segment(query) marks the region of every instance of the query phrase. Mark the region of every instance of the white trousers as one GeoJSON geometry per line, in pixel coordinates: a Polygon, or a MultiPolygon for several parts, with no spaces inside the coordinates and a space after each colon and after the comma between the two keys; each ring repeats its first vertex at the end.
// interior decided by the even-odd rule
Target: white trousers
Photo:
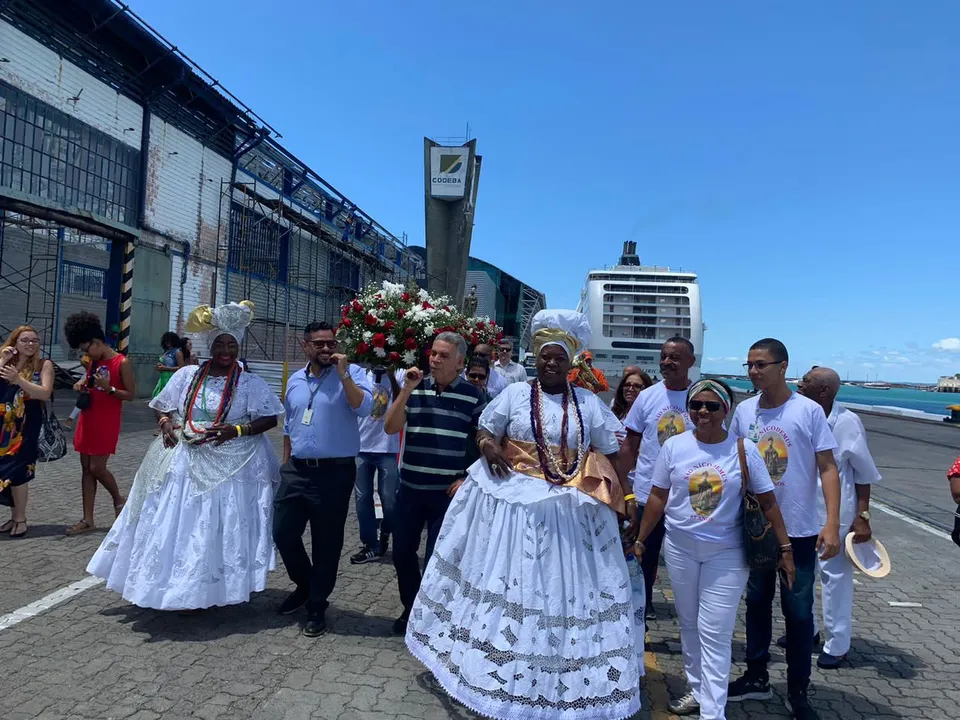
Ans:
{"type": "MultiPolygon", "coordinates": [[[[827,560],[818,560],[822,587],[821,599],[823,623],[825,631],[823,652],[835,656],[842,656],[848,653],[851,643],[853,600],[854,585],[853,580],[853,566],[843,551],[836,556],[827,560]]],[[[814,632],[818,631],[815,620],[814,632]]]]}
{"type": "Polygon", "coordinates": [[[739,604],[747,583],[749,574],[742,547],[731,548],[694,539],[685,533],[668,531],[664,543],[664,555],[671,582],[680,628],[685,671],[693,695],[699,703],[701,720],[724,720],[731,663],[732,639],[739,604]]]}

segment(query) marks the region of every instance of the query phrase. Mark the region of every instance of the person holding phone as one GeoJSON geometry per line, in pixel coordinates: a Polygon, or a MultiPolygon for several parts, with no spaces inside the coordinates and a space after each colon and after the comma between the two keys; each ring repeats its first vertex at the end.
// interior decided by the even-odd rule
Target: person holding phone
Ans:
{"type": "MultiPolygon", "coordinates": [[[[785,380],[790,357],[783,343],[773,338],[765,338],[751,345],[745,365],[751,381],[760,392],[739,404],[730,425],[730,434],[749,440],[757,445],[772,480],[793,550],[797,578],[789,589],[781,580],[780,588],[786,628],[787,694],[786,707],[797,720],[815,720],[820,717],[808,701],[814,630],[814,588],[818,551],[822,560],[829,560],[840,552],[840,478],[834,454],[837,444],[822,408],[817,403],[790,389],[785,380]],[[825,508],[825,523],[819,519],[817,493],[822,492],[825,508]]],[[[772,604],[776,592],[777,576],[774,571],[751,571],[746,597],[747,672],[729,686],[728,701],[772,699],[768,673],[769,649],[772,638],[772,604]]]]}
{"type": "MultiPolygon", "coordinates": [[[[725,423],[733,405],[733,392],[721,381],[701,380],[688,389],[686,407],[695,428],[668,439],[661,448],[653,471],[652,488],[641,520],[635,551],[642,558],[644,542],[665,515],[666,534],[663,547],[680,627],[684,665],[691,691],[670,705],[670,712],[680,716],[698,712],[703,720],[724,719],[731,662],[731,648],[738,607],[748,579],[742,527],[743,474],[740,462],[739,441],[726,430],[725,423]]],[[[788,589],[795,577],[793,551],[774,492],[774,487],[761,455],[754,443],[744,442],[749,490],[757,497],[778,538],[781,550],[781,567],[788,589]]]]}

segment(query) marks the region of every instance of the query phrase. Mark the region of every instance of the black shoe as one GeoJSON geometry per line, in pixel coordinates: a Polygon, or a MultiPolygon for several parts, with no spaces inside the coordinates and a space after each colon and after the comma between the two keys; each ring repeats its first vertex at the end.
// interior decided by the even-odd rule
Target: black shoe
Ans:
{"type": "Polygon", "coordinates": [[[403,636],[406,634],[408,621],[410,612],[409,610],[404,610],[400,617],[393,623],[393,634],[403,636]]]}
{"type": "Polygon", "coordinates": [[[362,564],[375,560],[380,556],[378,550],[368,545],[363,545],[357,553],[351,556],[350,563],[355,565],[362,564]]]}
{"type": "Polygon", "coordinates": [[[807,691],[795,693],[790,693],[785,703],[787,709],[795,720],[819,720],[820,716],[812,707],[809,703],[807,695],[807,691]]]}
{"type": "MultiPolygon", "coordinates": [[[[818,652],[822,646],[821,634],[817,633],[813,639],[813,652],[818,652]]],[[[787,640],[786,635],[781,635],[776,642],[777,646],[785,650],[787,646],[787,640]]]]}
{"type": "Polygon", "coordinates": [[[309,598],[309,592],[298,587],[282,602],[278,609],[278,614],[285,615],[289,615],[294,613],[306,605],[309,598]]]}
{"type": "Polygon", "coordinates": [[[314,638],[318,637],[326,633],[327,629],[324,614],[310,615],[307,622],[302,631],[302,634],[307,637],[314,638]]]}
{"type": "Polygon", "coordinates": [[[646,608],[645,613],[645,620],[656,620],[657,618],[656,612],[652,605],[651,605],[646,608]]]}
{"type": "Polygon", "coordinates": [[[769,684],[769,679],[765,678],[761,678],[747,674],[735,681],[730,683],[728,687],[728,702],[740,702],[746,700],[767,700],[772,698],[773,694],[769,684]]]}
{"type": "Polygon", "coordinates": [[[380,541],[379,552],[378,554],[381,559],[387,554],[389,546],[389,534],[381,535],[380,541]]]}
{"type": "Polygon", "coordinates": [[[837,656],[829,654],[825,652],[821,652],[816,663],[818,668],[825,669],[838,669],[844,661],[846,657],[846,655],[837,656]]]}

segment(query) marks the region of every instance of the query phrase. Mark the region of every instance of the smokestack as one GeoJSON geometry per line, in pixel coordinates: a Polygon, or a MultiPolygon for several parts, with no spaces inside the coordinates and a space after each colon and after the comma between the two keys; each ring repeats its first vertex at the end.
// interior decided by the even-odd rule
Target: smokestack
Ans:
{"type": "Polygon", "coordinates": [[[640,260],[636,253],[637,242],[633,241],[625,241],[623,244],[623,252],[618,265],[625,266],[640,266],[640,260]]]}

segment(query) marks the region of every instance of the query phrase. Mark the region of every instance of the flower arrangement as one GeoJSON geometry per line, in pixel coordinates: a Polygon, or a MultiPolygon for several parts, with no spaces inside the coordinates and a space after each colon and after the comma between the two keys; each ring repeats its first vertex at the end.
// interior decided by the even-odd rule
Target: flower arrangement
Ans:
{"type": "Polygon", "coordinates": [[[380,285],[372,284],[342,308],[340,324],[337,329],[337,338],[351,362],[372,367],[378,366],[393,369],[416,366],[421,351],[441,332],[451,331],[460,333],[471,347],[483,342],[492,342],[502,336],[500,328],[488,318],[466,318],[458,311],[450,298],[443,296],[432,296],[425,290],[414,286],[406,287],[400,284],[385,281],[380,285]]]}

